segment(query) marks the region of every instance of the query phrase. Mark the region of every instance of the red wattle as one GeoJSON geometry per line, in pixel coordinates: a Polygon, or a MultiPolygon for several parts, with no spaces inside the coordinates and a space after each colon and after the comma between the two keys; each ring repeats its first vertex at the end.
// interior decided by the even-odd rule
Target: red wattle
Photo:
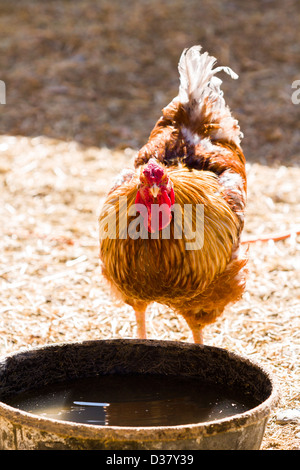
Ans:
{"type": "Polygon", "coordinates": [[[148,191],[142,196],[146,196],[147,201],[144,200],[138,191],[135,202],[135,204],[144,204],[147,208],[148,217],[144,219],[144,226],[150,233],[154,233],[163,229],[168,226],[171,221],[172,217],[171,208],[175,201],[174,191],[172,187],[170,193],[170,197],[166,189],[162,189],[155,201],[148,191]]]}

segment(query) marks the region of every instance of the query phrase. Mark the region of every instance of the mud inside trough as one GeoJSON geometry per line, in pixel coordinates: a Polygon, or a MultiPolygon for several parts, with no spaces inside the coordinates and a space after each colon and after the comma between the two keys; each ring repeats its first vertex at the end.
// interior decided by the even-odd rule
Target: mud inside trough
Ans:
{"type": "Polygon", "coordinates": [[[277,394],[272,378],[261,368],[247,359],[220,348],[168,341],[142,340],[100,340],[47,346],[8,356],[0,365],[1,401],[0,408],[0,449],[21,448],[25,449],[58,448],[71,449],[259,449],[270,412],[277,403],[277,394]],[[83,419],[78,418],[81,410],[83,419]],[[42,410],[43,402],[47,409],[42,410]],[[50,409],[53,404],[57,410],[50,409]]]}

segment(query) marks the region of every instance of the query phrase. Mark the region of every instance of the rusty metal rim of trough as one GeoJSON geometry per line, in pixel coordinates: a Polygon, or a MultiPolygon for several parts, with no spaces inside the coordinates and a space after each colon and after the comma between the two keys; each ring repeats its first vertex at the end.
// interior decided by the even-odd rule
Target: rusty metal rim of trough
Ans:
{"type": "Polygon", "coordinates": [[[157,439],[161,440],[161,432],[171,440],[184,439],[185,434],[190,438],[212,436],[221,432],[229,432],[244,428],[269,417],[270,413],[278,403],[280,399],[278,381],[267,369],[251,359],[218,347],[197,345],[190,343],[184,343],[173,341],[117,339],[110,340],[91,340],[68,343],[55,343],[36,347],[25,351],[17,352],[1,358],[0,361],[8,358],[12,358],[21,354],[32,353],[57,347],[88,345],[92,343],[129,341],[136,344],[158,344],[167,346],[173,344],[183,347],[208,348],[212,350],[223,351],[231,358],[240,360],[257,369],[266,376],[271,385],[271,392],[268,398],[257,406],[245,412],[214,421],[180,425],[136,427],[132,426],[103,426],[71,422],[41,417],[25,411],[17,409],[0,401],[0,416],[17,426],[25,426],[29,428],[37,428],[43,432],[54,433],[58,435],[84,439],[99,440],[105,439],[122,440],[130,438],[137,441],[148,440],[155,440],[155,433],[157,433],[157,439]]]}

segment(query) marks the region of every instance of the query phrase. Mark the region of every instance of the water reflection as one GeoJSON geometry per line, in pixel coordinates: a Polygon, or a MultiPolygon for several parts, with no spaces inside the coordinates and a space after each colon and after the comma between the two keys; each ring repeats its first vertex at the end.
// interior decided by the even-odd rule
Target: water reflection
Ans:
{"type": "Polygon", "coordinates": [[[256,405],[248,399],[231,391],[203,384],[199,378],[163,376],[128,375],[111,375],[80,379],[68,383],[56,384],[34,390],[15,396],[6,401],[10,405],[44,417],[95,425],[126,426],[167,426],[196,423],[215,420],[243,412],[256,405]]]}

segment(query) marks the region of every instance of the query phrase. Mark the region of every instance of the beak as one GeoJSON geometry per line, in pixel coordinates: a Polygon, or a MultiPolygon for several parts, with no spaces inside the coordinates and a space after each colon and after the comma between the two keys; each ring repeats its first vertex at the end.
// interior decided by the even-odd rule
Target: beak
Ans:
{"type": "Polygon", "coordinates": [[[160,190],[160,189],[155,183],[150,189],[150,191],[154,198],[156,198],[160,190]]]}

